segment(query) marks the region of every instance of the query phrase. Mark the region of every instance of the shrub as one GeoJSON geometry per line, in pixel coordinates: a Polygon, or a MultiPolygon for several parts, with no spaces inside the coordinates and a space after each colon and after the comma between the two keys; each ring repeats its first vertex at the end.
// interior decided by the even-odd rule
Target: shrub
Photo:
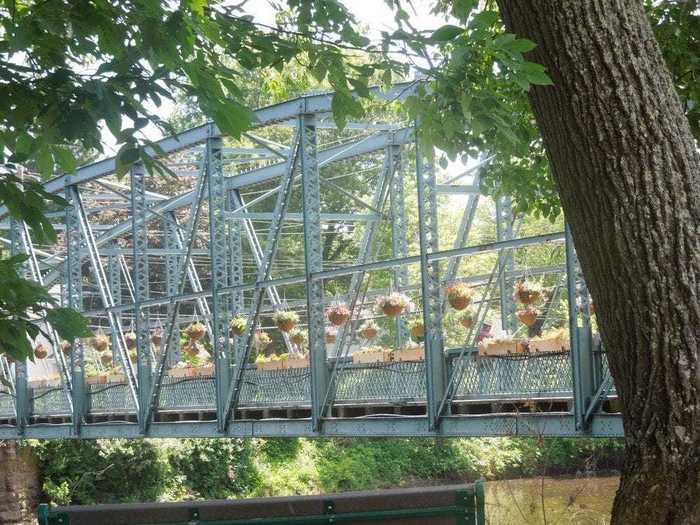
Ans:
{"type": "Polygon", "coordinates": [[[51,502],[57,504],[85,504],[148,501],[155,501],[165,491],[172,476],[161,451],[153,442],[146,440],[56,440],[38,443],[33,447],[39,459],[43,480],[43,490],[51,502]]]}
{"type": "Polygon", "coordinates": [[[217,499],[243,496],[253,492],[261,480],[253,461],[253,451],[250,440],[234,439],[182,439],[171,451],[169,461],[174,471],[181,475],[183,483],[193,492],[205,499],[217,499]]]}

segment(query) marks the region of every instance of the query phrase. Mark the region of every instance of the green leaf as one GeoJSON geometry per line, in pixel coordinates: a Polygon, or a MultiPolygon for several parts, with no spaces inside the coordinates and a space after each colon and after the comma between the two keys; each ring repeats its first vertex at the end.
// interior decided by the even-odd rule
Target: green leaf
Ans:
{"type": "Polygon", "coordinates": [[[62,339],[71,341],[77,338],[82,338],[91,337],[93,334],[88,325],[87,321],[78,311],[71,308],[59,307],[47,311],[46,318],[62,339]]]}
{"type": "Polygon", "coordinates": [[[441,27],[434,31],[430,37],[430,40],[434,42],[446,42],[454,39],[458,36],[462,34],[465,30],[464,28],[457,26],[448,24],[441,27]]]}
{"type": "Polygon", "coordinates": [[[75,172],[76,166],[76,161],[75,157],[72,152],[68,148],[57,146],[52,148],[54,156],[62,170],[67,173],[75,172]]]}

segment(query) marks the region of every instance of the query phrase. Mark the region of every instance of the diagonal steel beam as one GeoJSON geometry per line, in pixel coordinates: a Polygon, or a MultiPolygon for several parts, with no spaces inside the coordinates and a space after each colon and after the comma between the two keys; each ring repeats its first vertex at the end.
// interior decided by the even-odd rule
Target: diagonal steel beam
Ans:
{"type": "MultiPolygon", "coordinates": [[[[294,175],[298,162],[302,129],[298,129],[294,139],[293,147],[287,163],[287,171],[281,183],[281,188],[277,195],[273,220],[270,225],[266,241],[262,263],[257,272],[257,281],[264,281],[269,278],[271,266],[277,250],[279,236],[283,218],[289,203],[294,175]]],[[[218,420],[218,428],[220,432],[227,432],[229,421],[233,418],[238,402],[245,368],[251,349],[256,320],[260,309],[264,287],[256,287],[254,291],[246,329],[240,344],[241,352],[236,358],[233,368],[233,379],[229,387],[223,410],[223,420],[218,420]]]]}
{"type": "Polygon", "coordinates": [[[76,209],[79,226],[85,241],[91,265],[92,272],[97,284],[102,301],[105,306],[111,330],[118,333],[117,342],[117,352],[125,373],[130,393],[137,411],[139,406],[137,378],[135,376],[128,354],[120,319],[111,308],[116,307],[104,269],[101,262],[99,253],[88,219],[79,189],[75,186],[70,186],[69,190],[76,209]]]}

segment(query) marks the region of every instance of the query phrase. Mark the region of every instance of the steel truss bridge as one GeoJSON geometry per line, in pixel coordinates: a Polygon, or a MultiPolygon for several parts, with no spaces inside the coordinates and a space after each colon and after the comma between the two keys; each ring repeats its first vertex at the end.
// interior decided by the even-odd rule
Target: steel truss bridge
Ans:
{"type": "MultiPolygon", "coordinates": [[[[113,361],[122,374],[107,381],[89,381],[103,367],[87,341],[74,341],[72,352],[63,354],[58,336],[51,332],[49,358],[21,364],[1,358],[0,439],[39,438],[277,436],[621,436],[623,431],[604,351],[592,334],[587,292],[567,230],[520,236],[522,218],[514,213],[507,197],[480,197],[479,172],[489,161],[484,156],[464,174],[448,177],[426,156],[413,125],[393,122],[353,123],[338,131],[331,117],[332,94],[313,94],[257,110],[255,128],[237,140],[226,137],[210,122],[159,141],[149,152],[176,173],[171,178],[149,173],[137,162],[124,180],[115,177],[116,159],[101,160],[44,183],[46,190],[65,196],[71,206],[51,214],[63,240],[58,246],[37,246],[26,225],[6,218],[4,243],[15,253],[27,253],[26,275],[48,287],[65,304],[83,311],[95,330],[110,336],[113,361]],[[509,333],[519,332],[512,286],[524,276],[550,280],[552,296],[543,313],[545,326],[559,321],[570,329],[570,351],[481,357],[474,344],[487,319],[509,333]],[[422,318],[425,327],[424,360],[353,364],[350,354],[358,349],[357,327],[375,314],[370,307],[378,294],[402,291],[412,297],[417,309],[394,320],[382,319],[384,333],[398,348],[408,340],[407,319],[422,318]],[[296,310],[308,335],[309,367],[263,371],[251,361],[255,331],[270,325],[270,314],[279,309],[296,310]],[[175,374],[183,328],[196,319],[205,324],[214,372],[185,376],[175,374]],[[443,288],[461,280],[477,289],[476,326],[465,333],[450,324],[443,288]],[[326,343],[326,309],[332,301],[345,301],[353,315],[338,331],[335,344],[326,343]],[[241,312],[249,319],[243,336],[230,337],[229,319],[241,312]],[[496,232],[476,238],[473,225],[490,213],[496,232]],[[529,254],[538,250],[553,254],[550,265],[527,265],[529,254]],[[477,261],[488,262],[490,273],[470,270],[477,261]],[[164,331],[159,344],[151,344],[153,330],[164,331]],[[439,221],[451,234],[439,239],[439,221]],[[134,331],[137,340],[129,342],[124,334],[134,331]]],[[[415,85],[404,84],[375,94],[378,100],[396,101],[412,94],[415,85]]],[[[278,343],[294,350],[288,336],[276,331],[278,343]]]]}

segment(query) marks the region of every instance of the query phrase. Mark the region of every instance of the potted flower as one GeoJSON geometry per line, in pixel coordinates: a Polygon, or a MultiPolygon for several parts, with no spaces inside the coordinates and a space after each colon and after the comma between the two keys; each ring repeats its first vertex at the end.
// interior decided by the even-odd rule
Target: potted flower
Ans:
{"type": "Polygon", "coordinates": [[[326,313],[327,317],[332,324],[336,326],[340,326],[344,324],[350,319],[351,313],[347,306],[343,303],[335,303],[328,308],[326,313]]]}
{"type": "Polygon", "coordinates": [[[391,317],[396,317],[402,314],[410,305],[410,300],[408,296],[402,293],[394,292],[388,295],[379,297],[377,300],[377,308],[385,315],[391,317]]]}
{"type": "Polygon", "coordinates": [[[267,332],[261,330],[257,330],[254,336],[254,344],[255,348],[259,351],[263,350],[268,347],[271,342],[271,338],[267,332]]]}
{"type": "Polygon", "coordinates": [[[40,343],[36,347],[34,351],[34,354],[37,359],[45,359],[48,355],[48,350],[45,345],[44,345],[40,343]]]}
{"type": "Polygon", "coordinates": [[[185,361],[180,361],[173,366],[173,367],[168,370],[168,375],[172,377],[178,378],[182,378],[190,376],[188,369],[192,368],[191,364],[185,361]]]}
{"type": "Polygon", "coordinates": [[[108,349],[110,344],[109,338],[103,334],[99,334],[92,338],[91,343],[91,347],[98,352],[102,352],[108,349]]]}
{"type": "Polygon", "coordinates": [[[505,336],[503,337],[485,338],[478,345],[479,355],[488,356],[513,354],[518,353],[522,353],[527,351],[527,342],[513,338],[512,336],[505,336]]]}
{"type": "Polygon", "coordinates": [[[129,331],[124,337],[127,349],[132,349],[136,348],[137,342],[137,336],[134,331],[129,331]]]}
{"type": "Polygon", "coordinates": [[[327,327],[325,330],[325,340],[327,344],[334,344],[337,340],[337,336],[338,330],[334,327],[327,327]]]}
{"type": "Polygon", "coordinates": [[[526,280],[525,281],[521,281],[516,284],[514,298],[523,304],[527,305],[537,303],[541,301],[543,297],[544,291],[543,287],[538,283],[526,280]]]}
{"type": "Polygon", "coordinates": [[[309,359],[308,355],[302,354],[291,355],[287,354],[283,354],[279,357],[286,356],[286,368],[290,369],[307,368],[309,367],[309,359]]]}
{"type": "Polygon", "coordinates": [[[157,328],[151,332],[151,341],[154,346],[158,348],[160,347],[163,337],[164,333],[162,328],[157,328]]]}
{"type": "Polygon", "coordinates": [[[291,332],[290,337],[291,341],[299,348],[303,347],[307,342],[308,338],[306,330],[295,329],[291,332]]]}
{"type": "Polygon", "coordinates": [[[244,316],[237,315],[230,320],[229,324],[229,328],[231,335],[236,336],[242,336],[245,332],[247,324],[247,320],[244,316]]]}
{"type": "Polygon", "coordinates": [[[392,360],[392,354],[390,350],[381,346],[369,346],[352,354],[352,359],[354,364],[371,363],[388,362],[392,360]]]}
{"type": "Polygon", "coordinates": [[[446,294],[449,304],[456,310],[465,310],[469,305],[474,295],[474,290],[465,283],[459,282],[454,284],[453,284],[446,289],[446,294]]]}
{"type": "Polygon", "coordinates": [[[105,366],[110,366],[112,363],[112,355],[109,353],[104,353],[100,355],[100,362],[105,366]]]}
{"type": "Polygon", "coordinates": [[[360,327],[358,331],[359,334],[363,339],[368,340],[374,339],[378,334],[379,329],[377,324],[372,320],[366,320],[360,327]]]}
{"type": "Polygon", "coordinates": [[[470,309],[467,309],[461,313],[458,318],[459,322],[463,327],[467,329],[471,329],[474,325],[476,321],[476,315],[474,311],[470,309]]]}
{"type": "Polygon", "coordinates": [[[517,311],[516,314],[519,320],[524,324],[529,327],[534,326],[537,322],[538,317],[541,315],[541,310],[529,305],[524,308],[517,311]]]}
{"type": "Polygon", "coordinates": [[[278,310],[272,316],[273,320],[277,326],[282,332],[289,333],[293,331],[295,326],[299,322],[299,318],[295,311],[290,311],[278,310]]]}
{"type": "Polygon", "coordinates": [[[132,350],[128,352],[129,361],[130,360],[132,364],[136,364],[138,359],[137,354],[138,353],[134,350],[132,350]]]}
{"type": "Polygon", "coordinates": [[[413,339],[418,342],[423,342],[425,335],[425,331],[424,324],[422,319],[414,319],[409,325],[410,334],[413,339]]]}
{"type": "Polygon", "coordinates": [[[530,352],[556,352],[569,351],[570,347],[569,334],[566,328],[548,330],[538,337],[532,338],[529,343],[530,352]]]}
{"type": "Polygon", "coordinates": [[[287,359],[282,359],[274,354],[268,357],[261,355],[257,357],[255,361],[256,365],[259,370],[278,370],[286,368],[287,359]]]}
{"type": "Polygon", "coordinates": [[[63,340],[60,345],[62,353],[66,356],[70,356],[70,355],[72,351],[72,345],[69,341],[65,340],[63,340]]]}
{"type": "Polygon", "coordinates": [[[188,338],[192,341],[197,341],[203,338],[206,333],[206,328],[203,324],[197,321],[190,324],[185,331],[188,338]]]}
{"type": "Polygon", "coordinates": [[[423,345],[408,345],[402,349],[398,349],[392,352],[392,360],[400,362],[413,361],[423,361],[425,358],[425,353],[423,345]]]}

